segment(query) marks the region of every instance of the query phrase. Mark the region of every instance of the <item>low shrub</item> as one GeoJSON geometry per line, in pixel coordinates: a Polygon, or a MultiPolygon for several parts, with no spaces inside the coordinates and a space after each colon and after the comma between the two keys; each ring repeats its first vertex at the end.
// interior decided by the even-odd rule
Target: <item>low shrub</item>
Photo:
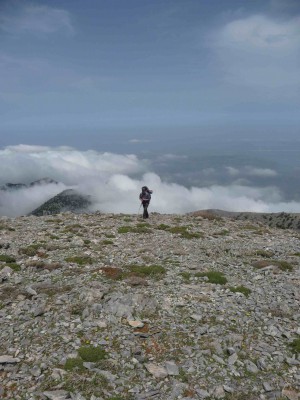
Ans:
{"type": "Polygon", "coordinates": [[[90,346],[83,346],[78,349],[78,353],[82,360],[86,362],[97,362],[102,360],[106,358],[106,352],[100,346],[96,347],[90,346]]]}

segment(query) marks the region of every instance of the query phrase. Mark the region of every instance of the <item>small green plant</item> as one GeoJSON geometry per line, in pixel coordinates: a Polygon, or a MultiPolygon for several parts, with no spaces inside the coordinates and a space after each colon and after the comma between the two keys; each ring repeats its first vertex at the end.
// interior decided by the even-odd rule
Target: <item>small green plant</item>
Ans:
{"type": "Polygon", "coordinates": [[[90,346],[83,346],[78,349],[78,353],[82,360],[83,360],[87,362],[97,362],[102,360],[106,358],[106,352],[100,346],[96,347],[90,346]]]}
{"type": "Polygon", "coordinates": [[[81,358],[77,357],[78,358],[68,358],[65,363],[64,368],[65,370],[70,371],[76,370],[81,371],[82,371],[85,369],[83,365],[83,361],[81,358]]]}
{"type": "Polygon", "coordinates": [[[91,264],[93,263],[93,259],[91,257],[87,256],[71,256],[71,257],[64,258],[66,262],[75,263],[79,265],[84,265],[91,264]]]}
{"type": "Polygon", "coordinates": [[[248,288],[243,286],[239,286],[237,287],[231,287],[229,288],[231,292],[235,293],[238,292],[244,294],[247,298],[251,292],[252,291],[248,288]]]}
{"type": "Polygon", "coordinates": [[[295,339],[290,345],[289,345],[294,353],[300,354],[300,338],[295,339]]]}
{"type": "Polygon", "coordinates": [[[209,283],[220,284],[224,285],[225,284],[227,283],[227,279],[226,278],[223,274],[222,272],[214,271],[208,271],[206,272],[202,272],[204,273],[199,272],[194,275],[197,277],[207,277],[209,283]]]}
{"type": "Polygon", "coordinates": [[[0,255],[0,262],[13,263],[17,260],[14,257],[6,255],[0,255]]]}

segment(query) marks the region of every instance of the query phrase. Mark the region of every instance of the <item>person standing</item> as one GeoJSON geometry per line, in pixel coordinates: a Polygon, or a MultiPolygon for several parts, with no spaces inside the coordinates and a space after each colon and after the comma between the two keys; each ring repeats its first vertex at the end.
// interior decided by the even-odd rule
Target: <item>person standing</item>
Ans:
{"type": "Polygon", "coordinates": [[[143,186],[142,188],[142,192],[140,193],[139,198],[143,206],[143,217],[144,219],[149,218],[148,207],[150,203],[151,198],[151,194],[154,192],[147,187],[148,186],[143,186]]]}

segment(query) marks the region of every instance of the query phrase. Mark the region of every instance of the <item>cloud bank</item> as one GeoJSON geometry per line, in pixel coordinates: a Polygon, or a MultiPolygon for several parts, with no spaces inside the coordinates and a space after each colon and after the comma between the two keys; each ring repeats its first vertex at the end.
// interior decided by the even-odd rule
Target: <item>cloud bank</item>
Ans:
{"type": "MultiPolygon", "coordinates": [[[[138,196],[141,188],[145,184],[151,188],[154,192],[151,203],[151,211],[163,213],[183,213],[203,209],[214,208],[235,211],[270,212],[300,212],[300,204],[296,202],[283,202],[279,190],[275,187],[256,188],[240,184],[232,184],[227,186],[215,185],[207,187],[197,187],[187,188],[179,184],[166,182],[161,179],[158,174],[151,172],[148,162],[133,155],[124,155],[109,153],[100,153],[92,150],[86,151],[81,151],[68,147],[55,147],[19,145],[10,146],[0,150],[1,167],[0,174],[0,185],[8,182],[15,183],[28,183],[44,177],[49,177],[62,183],[58,185],[52,184],[17,190],[12,192],[0,192],[0,214],[12,217],[26,214],[50,198],[67,188],[74,188],[81,192],[92,196],[93,204],[90,211],[97,211],[119,213],[137,213],[139,208],[138,196]]],[[[272,170],[249,167],[245,168],[250,175],[255,174],[272,177],[276,172],[272,170]]],[[[233,174],[239,172],[233,168],[228,171],[233,174]]]]}
{"type": "Polygon", "coordinates": [[[257,14],[242,18],[236,19],[229,22],[216,32],[210,38],[210,44],[222,66],[223,77],[226,82],[247,87],[258,88],[256,87],[266,88],[273,91],[287,87],[289,90],[295,86],[299,88],[300,82],[299,69],[300,27],[300,15],[287,19],[276,19],[263,15],[257,14]]]}

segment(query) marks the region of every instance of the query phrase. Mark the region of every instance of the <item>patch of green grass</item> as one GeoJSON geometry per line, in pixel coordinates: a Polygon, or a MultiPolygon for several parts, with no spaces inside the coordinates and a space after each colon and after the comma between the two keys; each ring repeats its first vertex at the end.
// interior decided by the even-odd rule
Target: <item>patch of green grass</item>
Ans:
{"type": "Polygon", "coordinates": [[[142,265],[127,265],[129,266],[125,266],[125,268],[135,275],[143,277],[148,277],[156,279],[160,279],[166,272],[165,268],[160,265],[152,265],[148,266],[142,265]]]}
{"type": "Polygon", "coordinates": [[[58,240],[59,238],[59,236],[51,234],[50,233],[49,238],[53,240],[58,240]]]}
{"type": "Polygon", "coordinates": [[[15,231],[15,228],[10,227],[6,225],[0,225],[0,230],[2,230],[15,231]]]}
{"type": "Polygon", "coordinates": [[[123,226],[118,228],[118,233],[124,234],[125,233],[149,233],[152,231],[147,227],[150,225],[146,224],[137,224],[137,226],[123,226]]]}
{"type": "Polygon", "coordinates": [[[43,243],[32,243],[32,244],[24,248],[20,248],[19,251],[20,254],[24,254],[28,256],[32,256],[36,255],[38,249],[45,246],[44,245],[43,243]]]}
{"type": "Polygon", "coordinates": [[[185,226],[174,226],[176,227],[172,227],[167,230],[171,233],[178,234],[182,234],[186,232],[188,228],[185,226]]]}
{"type": "Polygon", "coordinates": [[[76,370],[80,371],[84,371],[85,369],[83,365],[83,361],[84,362],[81,358],[77,357],[78,358],[68,358],[65,363],[64,368],[65,370],[70,371],[76,370]]]}
{"type": "Polygon", "coordinates": [[[15,263],[11,262],[13,263],[9,263],[8,265],[12,270],[16,272],[21,271],[21,268],[19,264],[15,263]]]}
{"type": "Polygon", "coordinates": [[[188,231],[188,227],[186,226],[175,226],[177,227],[173,227],[166,229],[171,233],[176,234],[180,234],[181,237],[187,239],[199,238],[203,237],[203,234],[197,233],[193,233],[188,231]]]}
{"type": "Polygon", "coordinates": [[[100,243],[102,243],[102,245],[111,245],[115,243],[111,240],[104,240],[100,243]]]}
{"type": "Polygon", "coordinates": [[[0,262],[13,263],[17,260],[14,257],[6,255],[0,255],[0,262]]]}
{"type": "Polygon", "coordinates": [[[197,277],[207,277],[209,283],[219,284],[223,285],[227,283],[227,280],[223,273],[218,271],[209,271],[205,272],[202,272],[204,273],[199,272],[194,275],[197,277]]]}
{"type": "Polygon", "coordinates": [[[113,234],[105,234],[105,237],[110,238],[114,238],[117,237],[113,234]]]}
{"type": "Polygon", "coordinates": [[[93,259],[91,257],[87,256],[71,256],[71,257],[64,258],[66,262],[75,263],[79,265],[84,265],[91,264],[93,263],[93,259]]]}
{"type": "Polygon", "coordinates": [[[87,239],[85,239],[84,242],[85,245],[87,245],[91,243],[91,240],[87,239]]]}
{"type": "Polygon", "coordinates": [[[216,232],[213,233],[213,236],[226,236],[230,233],[229,232],[227,229],[223,229],[223,230],[216,232]]]}
{"type": "Polygon", "coordinates": [[[88,346],[83,346],[78,349],[78,353],[82,360],[86,362],[97,362],[105,359],[106,357],[106,351],[99,346],[98,347],[88,346]]]}
{"type": "Polygon", "coordinates": [[[239,286],[237,287],[231,287],[229,288],[231,292],[235,293],[238,292],[244,294],[247,298],[251,292],[252,291],[248,288],[243,286],[239,286]]]}
{"type": "Polygon", "coordinates": [[[300,338],[295,339],[290,345],[289,345],[294,353],[300,354],[300,338]]]}
{"type": "Polygon", "coordinates": [[[255,251],[255,255],[260,256],[266,258],[271,258],[273,255],[274,254],[270,251],[264,250],[263,249],[255,251]]]}
{"type": "Polygon", "coordinates": [[[292,271],[293,269],[293,267],[289,262],[281,260],[261,260],[259,261],[253,262],[252,264],[255,268],[260,269],[273,265],[274,266],[278,266],[280,270],[285,271],[292,271]]]}
{"type": "Polygon", "coordinates": [[[171,227],[170,226],[165,224],[161,224],[157,226],[156,229],[161,230],[167,230],[171,227]]]}
{"type": "Polygon", "coordinates": [[[132,222],[133,221],[132,218],[128,217],[123,218],[123,221],[126,222],[132,222]]]}

